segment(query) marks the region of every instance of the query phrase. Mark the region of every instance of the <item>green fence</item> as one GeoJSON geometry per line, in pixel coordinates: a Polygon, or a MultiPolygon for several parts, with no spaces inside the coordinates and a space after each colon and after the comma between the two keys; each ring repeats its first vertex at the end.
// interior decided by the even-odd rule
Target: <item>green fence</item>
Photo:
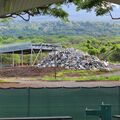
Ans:
{"type": "Polygon", "coordinates": [[[120,87],[103,88],[99,88],[95,87],[97,88],[35,88],[28,88],[18,89],[14,88],[8,89],[0,89],[0,117],[25,117],[29,116],[34,117],[55,116],[72,116],[74,120],[96,120],[96,118],[86,117],[85,115],[85,111],[86,107],[89,108],[99,108],[99,106],[102,102],[113,105],[112,106],[112,114],[120,114],[120,87]]]}

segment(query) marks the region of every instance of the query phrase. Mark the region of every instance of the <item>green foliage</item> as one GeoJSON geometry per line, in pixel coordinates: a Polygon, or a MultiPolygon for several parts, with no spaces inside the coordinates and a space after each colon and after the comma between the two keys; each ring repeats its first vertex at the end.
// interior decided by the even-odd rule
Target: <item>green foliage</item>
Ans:
{"type": "MultiPolygon", "coordinates": [[[[64,3],[67,4],[71,3],[75,4],[77,12],[78,11],[82,9],[89,11],[91,11],[94,7],[94,9],[96,13],[96,15],[103,15],[109,12],[110,11],[112,11],[112,6],[113,8],[112,4],[109,3],[104,1],[105,0],[64,0],[61,2],[56,3],[52,4],[49,4],[43,7],[39,7],[30,9],[28,10],[22,11],[22,14],[21,12],[15,13],[15,12],[6,16],[2,16],[2,18],[12,17],[13,15],[17,15],[19,16],[25,20],[23,17],[21,17],[23,14],[28,14],[28,20],[25,21],[29,21],[30,17],[30,16],[41,15],[51,15],[57,17],[58,17],[63,20],[66,21],[68,21],[68,13],[64,10],[63,10],[62,6],[64,3]]],[[[7,9],[10,7],[5,8],[7,9]]]]}
{"type": "Polygon", "coordinates": [[[32,16],[40,14],[41,15],[51,15],[55,17],[58,17],[65,21],[68,21],[68,13],[63,10],[60,4],[55,4],[57,5],[52,6],[54,5],[49,5],[45,7],[41,8],[35,8],[29,11],[28,10],[28,14],[32,16]]]}
{"type": "Polygon", "coordinates": [[[7,81],[0,79],[0,83],[3,83],[7,82],[7,81]]]}
{"type": "MultiPolygon", "coordinates": [[[[98,57],[103,60],[108,60],[114,62],[120,62],[120,36],[120,25],[118,24],[114,24],[95,22],[96,23],[86,22],[74,22],[68,23],[54,22],[38,23],[34,22],[30,23],[21,23],[15,22],[17,23],[10,22],[9,25],[9,29],[6,24],[7,23],[2,24],[0,34],[0,44],[1,46],[5,44],[14,43],[28,42],[37,43],[59,43],[65,47],[65,48],[72,47],[85,51],[92,55],[96,55],[98,57]]],[[[3,56],[3,62],[7,64],[11,64],[12,62],[12,56],[8,55],[4,55],[6,56],[3,56]]],[[[29,57],[31,56],[28,55],[24,56],[24,64],[28,64],[30,61],[29,57]]],[[[15,63],[19,64],[19,62],[20,56],[16,55],[15,56],[15,63]]]]}
{"type": "Polygon", "coordinates": [[[94,48],[95,49],[89,49],[88,52],[89,54],[97,56],[98,52],[98,50],[94,48]]]}
{"type": "Polygon", "coordinates": [[[106,48],[107,47],[103,47],[100,49],[100,53],[105,53],[107,51],[106,48]]]}
{"type": "Polygon", "coordinates": [[[81,81],[103,81],[107,80],[112,81],[119,81],[120,80],[120,76],[111,76],[107,77],[103,76],[98,77],[94,76],[84,77],[57,77],[56,79],[53,77],[46,76],[42,78],[42,80],[53,81],[57,81],[55,80],[62,81],[78,81],[76,82],[81,81]]]}
{"type": "Polygon", "coordinates": [[[97,16],[106,14],[107,13],[110,11],[112,11],[112,6],[113,8],[112,4],[106,2],[102,0],[73,0],[73,1],[77,7],[77,10],[79,10],[83,9],[89,11],[91,11],[94,7],[97,16]]]}
{"type": "MultiPolygon", "coordinates": [[[[119,75],[117,76],[113,75],[107,76],[102,76],[103,73],[105,75],[106,72],[98,71],[92,70],[94,71],[88,70],[64,70],[62,71],[61,71],[57,73],[57,77],[55,79],[54,74],[50,74],[49,76],[45,76],[41,79],[44,80],[52,81],[57,80],[64,81],[62,80],[67,81],[88,81],[86,80],[90,81],[88,80],[92,81],[90,80],[94,81],[98,81],[96,80],[102,81],[107,80],[116,81],[120,80],[120,76],[119,75]]],[[[112,71],[110,72],[109,73],[113,74],[111,73],[115,71],[112,71]]]]}
{"type": "Polygon", "coordinates": [[[109,58],[110,60],[116,62],[120,62],[120,49],[116,49],[116,50],[112,52],[111,56],[109,58]]]}
{"type": "MultiPolygon", "coordinates": [[[[67,48],[69,47],[73,47],[77,49],[83,50],[83,51],[87,52],[92,55],[98,56],[100,59],[107,60],[114,62],[120,62],[120,47],[119,49],[120,44],[118,44],[118,40],[115,39],[117,38],[112,38],[112,40],[108,40],[110,39],[109,37],[103,38],[105,39],[101,41],[101,37],[97,38],[85,36],[61,36],[57,35],[55,36],[49,36],[43,37],[39,36],[33,37],[27,37],[20,39],[22,38],[8,38],[10,37],[3,39],[5,38],[0,39],[2,40],[0,43],[1,45],[11,43],[27,42],[31,42],[38,43],[42,42],[45,43],[59,43],[64,46],[63,47],[67,48]],[[115,44],[115,41],[117,41],[117,44],[115,44]],[[89,38],[89,42],[88,44],[88,40],[89,38]],[[114,41],[114,45],[113,43],[114,41]]],[[[7,64],[13,63],[12,62],[12,56],[10,55],[5,55],[3,61],[7,64]]],[[[31,56],[27,55],[25,56],[24,57],[24,64],[28,64],[30,61],[30,57],[31,56]]],[[[19,63],[20,56],[16,55],[15,58],[16,58],[15,61],[17,63],[19,63]]]]}
{"type": "Polygon", "coordinates": [[[12,65],[13,59],[14,57],[14,61],[16,64],[20,63],[20,56],[16,54],[15,55],[9,54],[6,54],[2,55],[2,64],[11,65],[12,65]]]}
{"type": "MultiPolygon", "coordinates": [[[[69,35],[70,36],[82,35],[89,36],[94,36],[94,38],[97,37],[101,37],[101,41],[105,40],[104,39],[104,37],[109,36],[109,37],[116,36],[116,40],[118,35],[119,37],[120,33],[120,24],[118,23],[113,23],[95,22],[75,22],[65,23],[57,21],[55,22],[24,22],[16,21],[12,21],[8,23],[0,23],[1,28],[0,31],[0,36],[6,37],[9,36],[14,37],[22,40],[23,39],[26,37],[28,38],[29,37],[44,36],[58,35],[63,38],[63,36],[69,35]]],[[[88,39],[87,39],[88,41],[90,40],[88,39]]]]}

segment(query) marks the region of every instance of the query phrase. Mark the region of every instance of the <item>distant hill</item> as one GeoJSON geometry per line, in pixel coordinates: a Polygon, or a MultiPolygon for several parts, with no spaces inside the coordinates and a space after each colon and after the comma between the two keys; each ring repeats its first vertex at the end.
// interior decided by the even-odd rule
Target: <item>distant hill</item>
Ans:
{"type": "MultiPolygon", "coordinates": [[[[87,52],[92,55],[94,55],[98,57],[103,60],[107,60],[111,62],[119,62],[120,64],[120,25],[119,23],[115,23],[95,22],[75,22],[65,23],[56,21],[52,22],[27,22],[21,21],[23,22],[17,21],[11,21],[7,22],[0,22],[0,46],[7,44],[30,42],[35,43],[58,43],[62,45],[63,47],[67,48],[72,47],[87,52]]],[[[11,59],[10,54],[3,56],[3,63],[7,64],[11,64],[11,59]]],[[[15,63],[19,63],[20,57],[19,55],[15,55],[15,63]]],[[[29,55],[28,57],[26,54],[24,63],[26,64],[29,63],[29,55]]]]}
{"type": "Polygon", "coordinates": [[[39,22],[31,21],[33,22],[16,21],[10,21],[12,22],[8,22],[0,23],[0,36],[5,36],[20,37],[25,36],[23,37],[33,36],[37,36],[58,35],[85,35],[97,37],[104,36],[119,36],[120,34],[120,23],[116,23],[92,22],[74,22],[66,23],[57,21],[51,22],[39,22]]]}

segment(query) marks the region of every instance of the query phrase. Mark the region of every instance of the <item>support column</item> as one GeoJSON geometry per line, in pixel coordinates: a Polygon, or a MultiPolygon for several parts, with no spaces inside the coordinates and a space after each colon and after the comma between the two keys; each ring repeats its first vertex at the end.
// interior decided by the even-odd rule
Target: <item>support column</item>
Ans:
{"type": "Polygon", "coordinates": [[[14,56],[14,52],[13,50],[12,56],[13,60],[12,61],[12,65],[14,68],[15,63],[14,56]]]}
{"type": "Polygon", "coordinates": [[[0,54],[1,56],[0,60],[1,59],[0,61],[1,63],[1,69],[3,67],[2,62],[2,53],[0,54]]]}
{"type": "Polygon", "coordinates": [[[40,58],[39,62],[41,62],[42,58],[43,53],[42,55],[42,50],[41,48],[40,54],[40,58]]]}
{"type": "Polygon", "coordinates": [[[42,57],[43,53],[42,55],[43,50],[42,46],[43,47],[41,44],[40,52],[39,61],[37,61],[37,65],[40,61],[41,63],[42,57]]]}
{"type": "Polygon", "coordinates": [[[18,65],[20,68],[21,64],[21,54],[19,54],[19,61],[18,65]]]}
{"type": "Polygon", "coordinates": [[[32,67],[33,59],[33,49],[31,48],[30,60],[30,64],[32,67]]]}

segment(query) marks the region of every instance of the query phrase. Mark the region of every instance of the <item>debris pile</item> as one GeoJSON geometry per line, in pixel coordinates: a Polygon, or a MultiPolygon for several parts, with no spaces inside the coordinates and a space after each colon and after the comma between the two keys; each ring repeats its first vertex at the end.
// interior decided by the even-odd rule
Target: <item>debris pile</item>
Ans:
{"type": "Polygon", "coordinates": [[[102,70],[107,70],[109,69],[107,65],[106,66],[105,62],[100,61],[97,57],[93,56],[90,55],[79,50],[77,50],[73,48],[68,48],[70,49],[65,49],[60,51],[56,51],[51,53],[49,53],[48,57],[44,58],[37,66],[41,68],[46,67],[63,67],[67,69],[74,69],[89,70],[97,69],[102,70]]]}

